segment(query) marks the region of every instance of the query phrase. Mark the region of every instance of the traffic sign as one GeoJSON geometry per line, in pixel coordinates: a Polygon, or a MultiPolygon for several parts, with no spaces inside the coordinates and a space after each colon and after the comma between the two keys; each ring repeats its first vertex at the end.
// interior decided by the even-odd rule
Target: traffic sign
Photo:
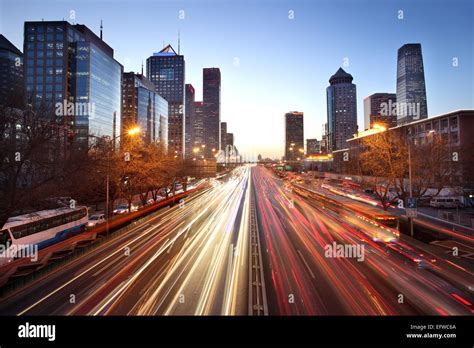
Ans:
{"type": "Polygon", "coordinates": [[[408,218],[416,218],[417,216],[417,209],[410,208],[406,208],[406,214],[408,218]]]}
{"type": "Polygon", "coordinates": [[[416,198],[410,197],[408,197],[406,201],[406,208],[411,209],[416,209],[417,207],[417,202],[416,198]]]}

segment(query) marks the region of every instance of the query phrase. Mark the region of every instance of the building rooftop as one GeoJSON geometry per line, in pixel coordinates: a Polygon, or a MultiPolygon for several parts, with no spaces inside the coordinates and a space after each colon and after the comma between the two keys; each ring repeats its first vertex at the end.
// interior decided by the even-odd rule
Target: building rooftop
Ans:
{"type": "Polygon", "coordinates": [[[351,83],[353,79],[352,75],[346,72],[344,69],[340,68],[339,68],[335,74],[330,77],[329,81],[331,85],[334,83],[345,83],[343,82],[351,83]]]}
{"type": "Polygon", "coordinates": [[[171,45],[172,44],[168,44],[168,45],[164,47],[161,51],[153,53],[153,56],[176,56],[178,55],[171,45]]]}
{"type": "Polygon", "coordinates": [[[18,55],[22,56],[22,52],[7,39],[4,35],[0,34],[0,49],[9,51],[17,55],[18,55]]]}

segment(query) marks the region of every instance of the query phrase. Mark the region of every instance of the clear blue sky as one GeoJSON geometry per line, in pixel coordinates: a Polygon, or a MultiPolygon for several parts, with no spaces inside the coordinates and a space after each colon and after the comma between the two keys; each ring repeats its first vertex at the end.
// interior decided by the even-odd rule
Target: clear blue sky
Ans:
{"type": "Polygon", "coordinates": [[[234,134],[238,148],[243,152],[274,156],[283,155],[283,113],[292,110],[303,111],[305,115],[305,138],[320,137],[322,124],[326,121],[326,106],[325,91],[330,76],[343,64],[344,58],[348,58],[349,65],[344,69],[352,74],[357,85],[358,124],[363,129],[363,97],[375,92],[396,92],[396,50],[405,43],[422,43],[429,114],[431,116],[463,108],[474,108],[474,28],[473,0],[430,1],[426,0],[358,0],[292,1],[248,0],[200,1],[196,0],[178,1],[138,0],[119,1],[103,0],[70,1],[64,0],[0,0],[0,32],[22,50],[23,22],[29,20],[65,20],[86,25],[98,33],[101,18],[104,22],[104,40],[115,49],[115,58],[124,65],[126,71],[140,71],[141,62],[169,42],[177,49],[177,31],[181,31],[181,49],[186,61],[186,83],[193,83],[199,101],[202,95],[202,67],[220,67],[222,77],[221,119],[228,122],[228,130],[234,134]],[[452,67],[453,56],[458,58],[459,67],[452,67]],[[403,10],[403,19],[398,19],[398,10],[403,10]],[[294,12],[294,19],[289,19],[289,10],[294,12]],[[180,10],[184,10],[184,19],[180,19],[180,10]],[[70,19],[71,11],[75,11],[75,19],[70,19]],[[239,65],[234,64],[237,57],[239,65]]]}

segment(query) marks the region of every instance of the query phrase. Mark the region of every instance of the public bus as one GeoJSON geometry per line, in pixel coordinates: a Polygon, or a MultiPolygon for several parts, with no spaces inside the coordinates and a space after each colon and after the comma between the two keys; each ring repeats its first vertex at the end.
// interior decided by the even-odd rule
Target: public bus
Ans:
{"type": "Polygon", "coordinates": [[[16,257],[15,254],[21,254],[20,250],[29,248],[31,250],[36,249],[38,250],[54,244],[84,231],[88,220],[88,212],[87,207],[78,207],[76,208],[62,208],[49,210],[45,210],[13,217],[9,218],[7,222],[0,231],[0,265],[13,261],[16,257]]]}
{"type": "Polygon", "coordinates": [[[293,189],[296,193],[303,197],[311,199],[318,202],[319,204],[340,214],[342,214],[346,211],[353,213],[360,219],[372,224],[377,228],[375,229],[367,229],[366,233],[370,235],[374,240],[393,241],[399,238],[399,220],[397,216],[387,211],[384,211],[379,208],[357,201],[347,197],[337,195],[337,197],[331,193],[323,194],[302,186],[293,184],[293,189]]]}

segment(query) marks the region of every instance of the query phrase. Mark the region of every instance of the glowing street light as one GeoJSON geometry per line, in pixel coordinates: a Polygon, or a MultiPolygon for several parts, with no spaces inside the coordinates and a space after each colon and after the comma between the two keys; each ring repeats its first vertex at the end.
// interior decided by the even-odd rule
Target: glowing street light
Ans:
{"type": "Polygon", "coordinates": [[[128,135],[133,136],[139,134],[141,130],[140,129],[139,127],[134,127],[132,128],[127,131],[128,135]]]}

